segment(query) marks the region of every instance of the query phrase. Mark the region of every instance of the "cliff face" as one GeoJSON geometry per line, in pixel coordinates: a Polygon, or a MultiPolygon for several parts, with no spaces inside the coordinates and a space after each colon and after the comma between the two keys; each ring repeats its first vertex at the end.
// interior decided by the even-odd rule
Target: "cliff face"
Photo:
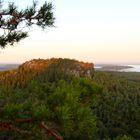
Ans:
{"type": "Polygon", "coordinates": [[[94,64],[90,63],[79,62],[79,61],[69,59],[65,59],[59,58],[60,59],[53,58],[51,59],[45,59],[47,60],[41,59],[34,59],[30,61],[28,61],[21,65],[17,70],[2,72],[0,72],[0,84],[3,85],[10,85],[14,86],[27,84],[26,83],[30,80],[31,80],[38,75],[44,71],[49,75],[49,74],[57,76],[60,72],[61,74],[63,73],[68,75],[72,75],[78,77],[83,77],[92,78],[94,73],[94,64]]]}

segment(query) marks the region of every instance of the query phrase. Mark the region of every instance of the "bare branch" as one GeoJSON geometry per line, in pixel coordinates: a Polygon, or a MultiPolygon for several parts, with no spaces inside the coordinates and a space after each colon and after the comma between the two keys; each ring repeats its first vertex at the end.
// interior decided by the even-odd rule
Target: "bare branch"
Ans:
{"type": "Polygon", "coordinates": [[[55,131],[48,128],[46,124],[45,126],[45,122],[42,121],[40,124],[41,128],[45,129],[46,132],[56,138],[56,140],[62,140],[64,139],[60,136],[61,135],[55,132],[55,131]]]}

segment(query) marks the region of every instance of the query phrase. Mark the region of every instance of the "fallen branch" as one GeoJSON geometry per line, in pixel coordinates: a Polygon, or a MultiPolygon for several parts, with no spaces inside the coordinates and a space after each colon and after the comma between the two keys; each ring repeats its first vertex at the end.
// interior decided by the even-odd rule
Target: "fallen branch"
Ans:
{"type": "Polygon", "coordinates": [[[30,118],[28,119],[16,119],[15,122],[18,123],[32,123],[33,121],[34,120],[30,118]]]}
{"type": "MultiPolygon", "coordinates": [[[[22,130],[14,126],[15,124],[26,123],[34,123],[34,120],[30,118],[28,119],[16,119],[12,121],[10,120],[4,122],[0,122],[0,131],[12,131],[22,135],[31,135],[32,133],[28,131],[24,130],[22,130]]],[[[51,129],[46,125],[45,126],[45,122],[44,121],[40,121],[42,122],[39,122],[40,127],[44,130],[45,130],[45,134],[46,132],[47,134],[52,136],[53,137],[57,140],[63,140],[63,137],[55,131],[51,129]]]]}
{"type": "Polygon", "coordinates": [[[24,134],[28,135],[32,135],[30,134],[32,133],[25,130],[22,130],[18,128],[17,129],[14,125],[17,123],[30,123],[34,120],[30,119],[17,119],[12,121],[10,120],[4,122],[0,122],[0,131],[12,131],[22,135],[26,135],[24,134]]]}
{"type": "Polygon", "coordinates": [[[22,130],[18,128],[17,128],[13,125],[5,124],[1,124],[0,127],[0,131],[12,131],[22,135],[31,135],[31,132],[25,131],[27,130],[22,130]]]}
{"type": "Polygon", "coordinates": [[[11,125],[17,123],[32,123],[33,121],[34,120],[30,118],[28,119],[16,119],[12,121],[10,120],[3,122],[1,120],[0,124],[0,128],[2,125],[11,125]]]}
{"type": "Polygon", "coordinates": [[[56,140],[63,140],[62,136],[59,136],[61,135],[52,130],[47,127],[48,126],[44,124],[46,123],[42,121],[40,124],[41,127],[49,134],[56,138],[56,140]]]}

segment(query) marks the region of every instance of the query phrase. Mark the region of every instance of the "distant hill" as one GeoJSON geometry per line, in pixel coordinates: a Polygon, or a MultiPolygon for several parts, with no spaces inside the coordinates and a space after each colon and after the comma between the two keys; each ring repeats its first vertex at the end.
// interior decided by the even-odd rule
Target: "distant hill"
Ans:
{"type": "MultiPolygon", "coordinates": [[[[51,59],[35,59],[26,62],[21,65],[16,69],[5,71],[0,72],[0,84],[2,85],[11,86],[15,87],[19,85],[25,85],[26,83],[34,78],[41,73],[45,71],[45,75],[49,75],[50,79],[54,79],[55,77],[67,75],[71,75],[81,77],[81,76],[84,77],[92,78],[94,74],[94,64],[92,63],[86,63],[71,59],[53,58],[51,59]]],[[[13,65],[13,69],[15,67],[17,66],[13,65]]]]}
{"type": "Polygon", "coordinates": [[[0,71],[4,71],[13,69],[17,69],[19,66],[19,64],[0,64],[0,71]]]}

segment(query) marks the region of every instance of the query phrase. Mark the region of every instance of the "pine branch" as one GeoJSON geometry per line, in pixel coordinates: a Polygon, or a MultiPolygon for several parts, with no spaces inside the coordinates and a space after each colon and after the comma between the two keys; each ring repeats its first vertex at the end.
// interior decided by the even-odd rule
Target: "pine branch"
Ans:
{"type": "MultiPolygon", "coordinates": [[[[9,4],[8,9],[2,9],[0,13],[0,29],[3,30],[4,30],[5,34],[2,34],[0,37],[0,46],[1,48],[5,48],[8,44],[12,45],[16,42],[19,42],[20,40],[25,38],[28,37],[28,31],[23,31],[19,30],[23,27],[20,26],[30,27],[34,25],[35,25],[44,29],[48,27],[54,27],[54,24],[53,26],[55,19],[52,10],[53,10],[53,6],[52,3],[49,3],[45,2],[38,10],[36,2],[33,2],[32,6],[23,10],[18,10],[14,3],[9,4]]],[[[1,1],[0,3],[1,5],[1,1]]]]}

